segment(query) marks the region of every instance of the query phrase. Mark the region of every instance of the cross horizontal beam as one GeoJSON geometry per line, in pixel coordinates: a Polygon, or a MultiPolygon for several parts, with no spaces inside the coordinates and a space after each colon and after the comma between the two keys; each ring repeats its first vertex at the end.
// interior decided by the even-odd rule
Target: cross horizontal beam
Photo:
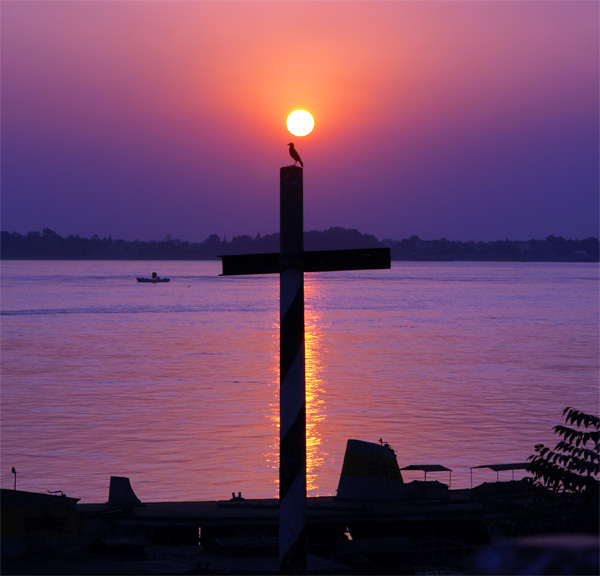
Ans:
{"type": "MultiPolygon", "coordinates": [[[[299,255],[300,262],[295,264],[304,272],[313,272],[374,269],[389,269],[391,265],[390,248],[373,248],[371,249],[331,250],[323,251],[306,251],[299,255]]],[[[237,275],[270,274],[280,273],[284,265],[291,263],[281,263],[279,253],[266,253],[262,254],[232,255],[221,255],[223,269],[222,276],[237,275]]]]}

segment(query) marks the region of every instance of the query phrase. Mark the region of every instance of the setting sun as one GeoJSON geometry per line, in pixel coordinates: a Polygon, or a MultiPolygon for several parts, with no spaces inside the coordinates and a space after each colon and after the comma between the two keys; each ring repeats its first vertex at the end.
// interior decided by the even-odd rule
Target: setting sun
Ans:
{"type": "Polygon", "coordinates": [[[295,110],[289,114],[286,121],[286,125],[289,132],[295,136],[300,137],[308,135],[314,129],[314,120],[311,114],[305,110],[295,110]]]}

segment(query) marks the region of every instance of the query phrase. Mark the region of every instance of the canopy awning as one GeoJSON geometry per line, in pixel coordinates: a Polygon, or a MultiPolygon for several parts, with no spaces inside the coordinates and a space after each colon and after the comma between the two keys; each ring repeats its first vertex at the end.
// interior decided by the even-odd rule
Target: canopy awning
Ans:
{"type": "Polygon", "coordinates": [[[401,468],[401,470],[415,470],[424,472],[424,480],[426,481],[428,471],[429,472],[449,472],[449,488],[451,485],[451,476],[452,470],[444,466],[437,464],[420,464],[418,465],[411,465],[401,468]]]}
{"type": "Polygon", "coordinates": [[[470,469],[483,468],[487,468],[497,472],[500,471],[511,470],[515,470],[526,469],[529,463],[512,463],[508,464],[495,464],[474,466],[470,469]]]}
{"type": "Polygon", "coordinates": [[[473,486],[473,469],[481,469],[485,468],[497,472],[497,481],[499,481],[499,471],[512,471],[512,478],[514,481],[514,470],[522,470],[527,469],[528,463],[509,463],[507,464],[494,464],[482,465],[470,467],[471,481],[471,489],[473,486]]]}
{"type": "Polygon", "coordinates": [[[422,465],[411,465],[401,468],[401,470],[417,470],[426,472],[441,471],[452,471],[452,470],[444,466],[437,464],[424,464],[422,465]]]}

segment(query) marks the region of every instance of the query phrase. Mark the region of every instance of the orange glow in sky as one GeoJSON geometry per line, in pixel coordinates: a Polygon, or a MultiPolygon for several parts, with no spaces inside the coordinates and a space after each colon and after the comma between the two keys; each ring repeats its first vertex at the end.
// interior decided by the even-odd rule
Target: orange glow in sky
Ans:
{"type": "Polygon", "coordinates": [[[484,240],[544,238],[549,235],[585,238],[598,232],[599,3],[593,2],[253,2],[47,2],[4,2],[2,13],[2,228],[23,233],[48,227],[60,234],[150,240],[167,236],[201,242],[213,233],[222,236],[269,234],[278,230],[277,194],[278,169],[288,161],[286,118],[294,105],[307,106],[319,124],[299,152],[307,167],[305,227],[309,230],[341,226],[384,238],[398,239],[410,237],[484,240]]]}

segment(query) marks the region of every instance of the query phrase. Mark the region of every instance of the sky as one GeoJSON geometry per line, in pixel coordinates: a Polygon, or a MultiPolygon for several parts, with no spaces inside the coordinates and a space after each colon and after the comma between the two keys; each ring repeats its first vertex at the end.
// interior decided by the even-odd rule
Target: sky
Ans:
{"type": "Polygon", "coordinates": [[[304,228],[311,231],[340,226],[384,239],[423,238],[474,241],[543,239],[550,235],[576,239],[599,235],[599,53],[600,3],[594,0],[368,1],[103,1],[1,0],[1,230],[22,233],[50,228],[59,234],[146,240],[176,239],[200,242],[213,233],[223,238],[279,232],[279,168],[291,164],[287,144],[293,141],[304,162],[304,228]],[[312,112],[316,128],[307,137],[291,137],[285,126],[287,114],[298,107],[312,112]]]}

